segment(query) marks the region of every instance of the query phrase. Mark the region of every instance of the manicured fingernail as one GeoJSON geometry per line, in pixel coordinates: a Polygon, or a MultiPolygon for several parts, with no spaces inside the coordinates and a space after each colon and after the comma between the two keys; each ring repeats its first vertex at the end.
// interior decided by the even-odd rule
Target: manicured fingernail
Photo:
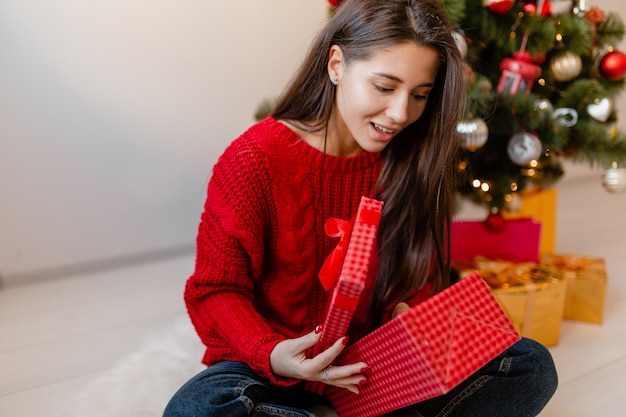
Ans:
{"type": "Polygon", "coordinates": [[[345,336],[342,340],[342,344],[345,345],[347,345],[349,340],[349,336],[345,336]]]}
{"type": "Polygon", "coordinates": [[[368,382],[368,380],[367,379],[363,379],[359,381],[358,384],[361,387],[365,386],[368,382]]]}
{"type": "Polygon", "coordinates": [[[362,373],[368,372],[371,368],[368,366],[364,367],[359,371],[362,373]]]}
{"type": "Polygon", "coordinates": [[[322,325],[317,325],[314,330],[315,334],[318,334],[322,332],[322,325]]]}

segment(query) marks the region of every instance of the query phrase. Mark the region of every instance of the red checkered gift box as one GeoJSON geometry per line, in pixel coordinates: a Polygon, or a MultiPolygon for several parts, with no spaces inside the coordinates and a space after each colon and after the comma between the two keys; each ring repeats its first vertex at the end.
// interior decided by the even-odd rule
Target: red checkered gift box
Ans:
{"type": "Polygon", "coordinates": [[[426,300],[392,320],[347,348],[337,359],[336,364],[347,364],[365,361],[371,369],[368,373],[368,382],[358,395],[341,388],[327,386],[326,394],[340,417],[362,417],[377,416],[448,392],[504,350],[521,339],[478,273],[473,273],[456,284],[426,300]]]}
{"type": "MultiPolygon", "coordinates": [[[[328,290],[334,287],[320,340],[313,350],[313,356],[331,346],[338,339],[346,335],[351,319],[356,308],[367,277],[372,253],[376,246],[376,235],[383,203],[377,200],[362,196],[356,215],[351,222],[333,218],[326,223],[326,232],[331,236],[340,238],[339,244],[327,259],[319,274],[324,287],[328,290]]],[[[308,381],[307,389],[320,394],[325,390],[326,384],[308,381]]]]}

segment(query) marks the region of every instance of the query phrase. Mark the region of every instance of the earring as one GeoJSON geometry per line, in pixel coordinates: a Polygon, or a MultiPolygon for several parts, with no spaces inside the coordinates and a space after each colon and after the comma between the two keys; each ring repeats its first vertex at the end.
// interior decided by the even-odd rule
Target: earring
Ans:
{"type": "Polygon", "coordinates": [[[333,85],[334,83],[335,87],[338,83],[338,79],[336,78],[332,80],[331,81],[333,85]]]}

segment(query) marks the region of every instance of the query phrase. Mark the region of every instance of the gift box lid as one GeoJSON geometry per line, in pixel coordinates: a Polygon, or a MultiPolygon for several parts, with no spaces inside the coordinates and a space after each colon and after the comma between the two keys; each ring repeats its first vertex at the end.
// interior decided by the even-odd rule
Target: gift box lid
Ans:
{"type": "MultiPolygon", "coordinates": [[[[340,238],[340,242],[327,259],[320,272],[320,279],[326,289],[333,289],[322,329],[320,340],[313,349],[313,356],[331,346],[338,339],[346,335],[347,331],[361,294],[364,289],[373,253],[376,248],[376,236],[383,205],[382,201],[366,197],[362,197],[356,214],[350,222],[332,218],[326,223],[326,231],[329,235],[340,238]]],[[[305,386],[308,390],[321,394],[325,388],[325,384],[310,382],[305,386]]]]}

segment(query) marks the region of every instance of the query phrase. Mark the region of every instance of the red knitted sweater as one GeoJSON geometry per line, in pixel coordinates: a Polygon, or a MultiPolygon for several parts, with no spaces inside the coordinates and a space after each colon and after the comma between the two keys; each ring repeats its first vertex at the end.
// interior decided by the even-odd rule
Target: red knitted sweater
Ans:
{"type": "Polygon", "coordinates": [[[308,145],[284,125],[268,117],[253,126],[230,145],[215,165],[208,187],[208,193],[198,232],[195,270],[186,285],[185,299],[191,320],[207,349],[203,362],[208,365],[221,360],[232,360],[246,363],[261,376],[278,385],[291,385],[299,381],[274,376],[270,370],[270,353],[277,343],[309,332],[322,322],[330,293],[323,290],[317,275],[324,260],[338,241],[324,234],[324,225],[329,216],[348,220],[355,214],[361,195],[371,196],[382,164],[381,155],[365,152],[348,158],[326,155],[308,145]]]}

